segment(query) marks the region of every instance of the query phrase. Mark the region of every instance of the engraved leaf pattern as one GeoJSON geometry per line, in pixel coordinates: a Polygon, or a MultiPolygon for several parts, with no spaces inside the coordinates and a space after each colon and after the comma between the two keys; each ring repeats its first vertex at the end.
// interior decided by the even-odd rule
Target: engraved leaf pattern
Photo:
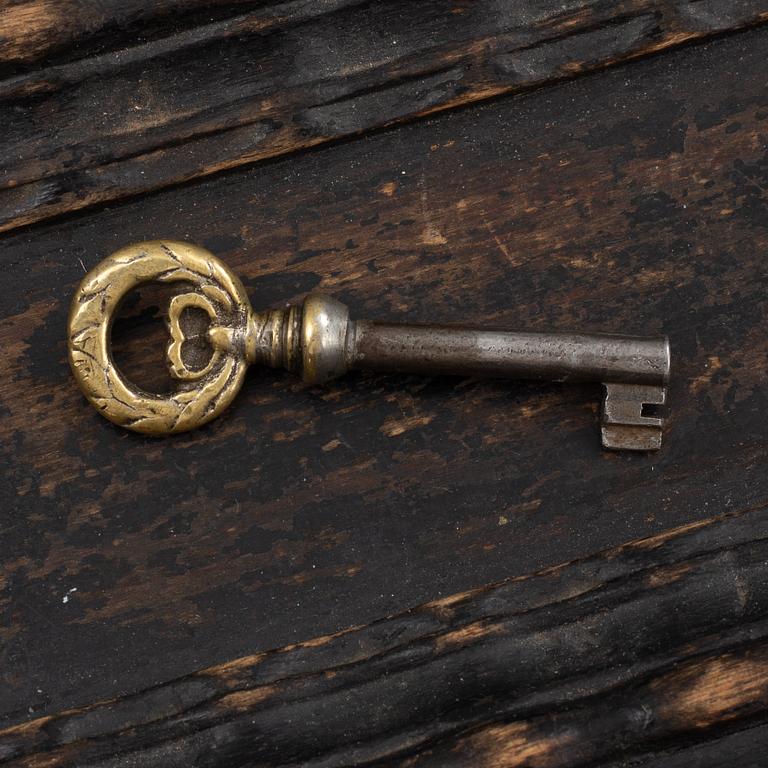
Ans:
{"type": "Polygon", "coordinates": [[[73,300],[69,328],[69,354],[73,372],[86,396],[106,418],[127,428],[151,434],[161,434],[186,430],[210,420],[229,404],[241,386],[247,364],[243,356],[231,352],[222,354],[217,364],[192,386],[164,396],[146,392],[125,379],[114,364],[109,348],[111,321],[123,296],[135,286],[152,281],[166,283],[183,282],[192,284],[195,290],[205,296],[216,311],[218,323],[239,327],[245,324],[250,306],[241,284],[225,265],[205,250],[185,243],[159,241],[129,246],[107,258],[85,277],[73,300]]]}

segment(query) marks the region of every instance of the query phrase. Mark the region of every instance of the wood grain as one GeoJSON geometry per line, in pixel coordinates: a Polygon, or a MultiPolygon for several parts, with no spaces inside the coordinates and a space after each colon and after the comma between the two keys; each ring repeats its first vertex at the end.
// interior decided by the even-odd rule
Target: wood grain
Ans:
{"type": "MultiPolygon", "coordinates": [[[[768,93],[760,72],[768,59],[768,30],[757,30],[425,121],[134,201],[4,236],[0,288],[0,495],[3,505],[0,569],[0,708],[6,725],[138,691],[217,663],[360,625],[439,597],[546,567],[723,511],[755,508],[768,502],[765,468],[768,402],[765,384],[766,334],[765,252],[768,247],[767,153],[768,93]],[[192,240],[213,250],[244,278],[255,307],[277,304],[319,287],[347,302],[356,316],[493,323],[499,326],[670,334],[674,357],[665,447],[653,457],[612,454],[599,450],[596,387],[356,375],[323,389],[306,389],[287,374],[254,372],[228,414],[197,433],[161,441],[128,434],[107,424],[79,395],[65,362],[66,306],[83,271],[126,242],[160,236],[192,240]]],[[[147,295],[126,311],[124,328],[134,340],[162,318],[163,304],[147,295]]],[[[147,345],[125,347],[125,370],[153,373],[147,345]]]]}
{"type": "Polygon", "coordinates": [[[153,41],[176,36],[186,31],[201,27],[203,33],[189,35],[185,41],[195,41],[228,28],[228,22],[242,20],[244,12],[256,14],[263,27],[304,20],[340,9],[361,4],[359,0],[320,0],[313,2],[291,0],[287,2],[256,0],[155,0],[149,3],[142,0],[102,0],[98,3],[84,3],[79,0],[13,0],[0,5],[0,27],[4,31],[0,43],[0,71],[5,75],[27,73],[46,65],[71,62],[153,41]]]}
{"type": "Polygon", "coordinates": [[[317,766],[338,768],[358,765],[439,766],[576,768],[620,756],[626,765],[674,740],[689,746],[738,729],[768,723],[768,508],[694,524],[534,575],[436,600],[401,615],[347,631],[225,663],[136,694],[54,714],[0,731],[0,757],[9,768],[104,766],[317,766]]]}
{"type": "Polygon", "coordinates": [[[768,15],[766,0],[657,0],[516,2],[440,0],[419,3],[417,14],[408,0],[367,3],[339,0],[242,5],[192,0],[166,0],[161,3],[100,3],[98,9],[66,0],[29,0],[0,10],[3,33],[0,61],[37,63],[32,69],[9,74],[0,84],[0,232],[82,208],[145,193],[231,168],[437,111],[540,85],[711,35],[763,22],[768,15]],[[45,57],[56,46],[63,49],[44,67],[45,57]]]}

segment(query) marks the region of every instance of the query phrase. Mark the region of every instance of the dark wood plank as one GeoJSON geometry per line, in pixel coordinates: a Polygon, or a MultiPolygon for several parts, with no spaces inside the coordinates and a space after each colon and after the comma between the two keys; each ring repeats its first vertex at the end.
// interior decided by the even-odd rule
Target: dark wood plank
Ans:
{"type": "MultiPolygon", "coordinates": [[[[581,0],[534,2],[431,0],[414,5],[410,0],[359,3],[334,0],[323,3],[292,2],[259,6],[242,15],[179,31],[153,40],[9,77],[0,83],[0,232],[95,204],[151,191],[230,168],[440,110],[532,87],[717,33],[761,22],[768,16],[767,0],[736,0],[726,3],[709,0],[581,0]]],[[[93,29],[95,35],[126,22],[131,30],[148,14],[132,3],[108,4],[97,12],[83,9],[60,27],[54,19],[67,14],[70,4],[30,3],[9,7],[11,50],[24,49],[27,35],[55,35],[60,28],[65,43],[93,29]]],[[[178,3],[162,3],[146,21],[149,31],[160,16],[178,3]]],[[[187,0],[181,6],[207,7],[187,0]]]]}
{"type": "Polygon", "coordinates": [[[619,756],[625,762],[671,742],[685,747],[768,719],[768,507],[754,512],[693,525],[529,577],[455,595],[367,626],[216,666],[134,695],[59,713],[0,731],[0,756],[10,768],[188,766],[324,766],[380,765],[489,768],[534,765],[544,768],[577,768],[619,756]]]}
{"type": "Polygon", "coordinates": [[[97,3],[85,3],[80,0],[4,0],[0,5],[0,76],[10,76],[34,71],[43,65],[62,64],[179,34],[200,27],[201,32],[187,36],[186,43],[213,36],[246,20],[257,21],[260,29],[265,30],[274,25],[295,23],[345,7],[361,4],[361,0],[239,0],[102,0],[97,3]]]}
{"type": "MultiPolygon", "coordinates": [[[[141,689],[218,662],[367,622],[434,598],[586,555],[605,547],[727,510],[742,510],[768,501],[765,456],[768,425],[765,256],[768,245],[767,159],[768,91],[760,73],[768,56],[768,31],[760,29],[541,90],[282,160],[90,214],[8,235],[0,244],[5,271],[0,284],[0,449],[2,650],[0,708],[9,722],[141,689]],[[255,372],[229,413],[201,431],[167,440],[150,440],[113,428],[85,403],[69,375],[65,354],[66,307],[82,271],[125,242],[161,236],[194,240],[220,254],[245,280],[256,307],[292,299],[317,286],[347,302],[357,316],[487,322],[514,327],[669,333],[675,351],[669,425],[662,452],[651,456],[612,455],[599,449],[596,387],[356,375],[323,389],[305,389],[287,374],[255,372]]],[[[128,317],[139,332],[161,312],[156,308],[128,317]]],[[[127,353],[128,365],[149,366],[141,343],[127,353]]]]}

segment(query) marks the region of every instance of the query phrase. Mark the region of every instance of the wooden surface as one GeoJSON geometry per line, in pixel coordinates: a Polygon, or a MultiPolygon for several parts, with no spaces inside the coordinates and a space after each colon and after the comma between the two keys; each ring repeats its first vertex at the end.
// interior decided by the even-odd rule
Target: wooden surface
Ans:
{"type": "MultiPolygon", "coordinates": [[[[503,765],[576,766],[667,751],[670,741],[694,742],[765,723],[768,698],[768,572],[768,508],[700,523],[523,578],[437,600],[393,618],[206,669],[132,696],[45,717],[0,731],[0,754],[9,766],[115,766],[144,766],[357,765],[489,767],[503,765]]],[[[696,765],[764,765],[763,755],[733,763],[717,748],[696,765]]]]}
{"type": "MultiPolygon", "coordinates": [[[[615,67],[600,68],[631,53],[592,43],[538,76],[522,83],[548,86],[370,133],[371,127],[516,88],[512,81],[427,103],[397,97],[395,114],[375,99],[369,114],[339,90],[342,132],[301,133],[292,111],[281,113],[289,132],[267,151],[241,150],[214,69],[189,70],[195,98],[170,86],[192,59],[162,59],[184,34],[192,37],[177,50],[195,50],[212,23],[222,36],[235,11],[277,26],[301,13],[312,16],[261,44],[280,65],[269,77],[299,70],[278,44],[355,14],[388,14],[438,58],[458,61],[476,30],[435,2],[416,14],[395,4],[341,4],[329,22],[330,4],[164,4],[162,14],[129,2],[118,20],[69,13],[57,43],[23,23],[0,46],[6,95],[15,83],[42,83],[53,67],[69,67],[84,82],[64,97],[58,85],[18,92],[1,101],[0,137],[6,183],[0,288],[0,502],[0,720],[7,729],[32,721],[20,744],[34,753],[64,745],[64,758],[77,765],[80,731],[63,711],[93,707],[101,733],[128,723],[132,715],[94,702],[115,698],[151,708],[153,686],[184,686],[199,670],[361,625],[397,629],[406,618],[378,621],[423,603],[567,562],[613,563],[613,555],[589,559],[598,550],[730,512],[738,522],[713,523],[702,557],[710,583],[682,578],[679,593],[652,590],[622,553],[635,624],[611,602],[603,634],[574,637],[608,676],[578,708],[566,688],[533,706],[526,698],[542,675],[570,669],[568,650],[503,671],[503,639],[491,639],[484,656],[460,652],[461,671],[413,679],[446,685],[419,722],[451,723],[453,685],[458,727],[409,746],[405,719],[392,724],[392,755],[427,765],[471,764],[493,742],[498,765],[626,765],[744,765],[767,747],[762,598],[740,596],[739,568],[749,569],[749,596],[766,577],[765,558],[732,566],[716,553],[738,525],[740,552],[760,552],[766,503],[766,247],[768,243],[768,27],[675,47],[692,35],[666,33],[671,50],[615,67]],[[599,450],[598,387],[355,375],[322,389],[307,389],[286,374],[256,371],[227,415],[198,432],[166,440],[147,439],[113,428],[84,403],[65,365],[67,301],[85,270],[127,241],[160,237],[187,239],[211,248],[242,276],[256,307],[280,304],[319,286],[347,303],[355,316],[670,335],[674,356],[664,448],[657,454],[633,456],[599,450]],[[104,103],[156,108],[155,92],[136,89],[140,79],[166,75],[174,99],[167,103],[175,133],[128,122],[120,109],[100,125],[104,103]],[[550,762],[517,746],[567,732],[592,753],[568,749],[575,763],[550,762]],[[620,657],[621,632],[648,626],[659,647],[641,647],[648,674],[620,657]],[[714,703],[654,697],[653,690],[680,694],[687,669],[714,703]],[[221,131],[195,114],[227,123],[221,152],[199,150],[195,132],[221,131]],[[118,71],[137,42],[156,51],[133,70],[118,71]],[[280,153],[284,156],[181,185],[195,175],[280,153]],[[679,722],[653,708],[676,700],[685,715],[679,722]],[[622,736],[621,712],[645,729],[622,736]],[[720,621],[742,599],[752,612],[720,621]],[[702,603],[708,591],[723,598],[711,612],[702,603]],[[116,152],[126,152],[136,170],[116,165],[116,152]],[[351,137],[309,150],[301,147],[341,136],[351,137]],[[37,736],[41,714],[56,724],[37,736]],[[483,711],[485,683],[497,691],[483,711]],[[479,742],[458,734],[477,726],[479,742]],[[611,674],[626,676],[607,694],[611,674]]],[[[145,290],[116,330],[121,366],[147,385],[161,385],[162,295],[145,290]]],[[[656,3],[661,30],[681,29],[695,9],[702,34],[760,21],[761,3],[656,3]]],[[[362,63],[351,88],[379,95],[395,84],[430,90],[427,57],[411,53],[413,66],[362,63]]],[[[246,714],[232,735],[233,751],[261,737],[267,765],[289,731],[275,709],[251,732],[253,683],[243,680],[246,714]]],[[[617,4],[572,3],[573,29],[613,30],[617,4]],[[581,25],[588,5],[595,24],[581,25]]],[[[518,8],[517,45],[538,46],[536,33],[566,21],[538,21],[532,5],[497,3],[498,16],[518,8]]],[[[330,740],[347,744],[349,722],[326,705],[317,715],[330,740]]],[[[582,603],[556,604],[558,586],[535,576],[559,624],[582,603]]],[[[297,716],[292,729],[298,763],[312,746],[310,720],[297,716]]],[[[230,53],[251,38],[238,32],[209,48],[232,73],[230,53]]],[[[267,108],[244,86],[237,103],[253,124],[267,108]]],[[[382,700],[381,711],[430,695],[418,686],[382,700]]],[[[472,619],[443,617],[433,633],[462,632],[472,619]]],[[[184,700],[157,727],[177,728],[187,705],[184,700]]],[[[286,88],[281,108],[315,104],[286,88]]],[[[652,548],[642,562],[647,575],[664,566],[652,548]]],[[[641,18],[641,3],[625,3],[620,19],[641,18]]],[[[387,669],[365,661],[362,672],[375,682],[387,669]]],[[[21,3],[0,11],[34,14],[39,3],[21,3]]],[[[197,764],[234,764],[209,752],[197,764]]],[[[303,81],[323,71],[311,56],[303,81]]],[[[356,764],[351,746],[335,764],[356,764]]],[[[482,33],[501,40],[501,24],[482,33]]]]}
{"type": "Polygon", "coordinates": [[[219,4],[213,0],[109,1],[95,8],[72,0],[27,0],[0,11],[0,63],[12,74],[0,84],[5,129],[0,140],[0,231],[94,204],[144,193],[229,168],[351,135],[408,118],[525,88],[768,19],[767,0],[632,0],[504,1],[428,0],[414,10],[411,0],[242,3],[219,4]]]}

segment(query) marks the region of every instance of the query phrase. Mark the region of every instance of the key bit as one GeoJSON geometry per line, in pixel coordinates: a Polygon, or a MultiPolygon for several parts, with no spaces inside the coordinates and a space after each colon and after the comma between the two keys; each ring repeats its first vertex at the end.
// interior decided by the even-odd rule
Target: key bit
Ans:
{"type": "Polygon", "coordinates": [[[69,359],[77,382],[88,399],[109,420],[128,429],[154,435],[182,432],[209,422],[228,406],[241,387],[247,367],[252,364],[287,368],[312,384],[323,384],[354,368],[412,373],[569,381],[593,381],[603,383],[602,441],[604,448],[649,451],[661,447],[662,418],[644,413],[645,407],[664,404],[670,366],[669,339],[581,333],[535,333],[434,325],[421,325],[351,320],[346,306],[330,297],[311,293],[300,305],[254,313],[241,282],[221,261],[202,248],[174,241],[154,241],[127,246],[108,257],[86,275],[73,298],[69,318],[69,359]],[[125,378],[113,362],[110,346],[111,326],[123,297],[137,285],[150,282],[177,284],[181,291],[171,299],[168,312],[170,373],[180,384],[172,394],[147,393],[125,378]]]}

